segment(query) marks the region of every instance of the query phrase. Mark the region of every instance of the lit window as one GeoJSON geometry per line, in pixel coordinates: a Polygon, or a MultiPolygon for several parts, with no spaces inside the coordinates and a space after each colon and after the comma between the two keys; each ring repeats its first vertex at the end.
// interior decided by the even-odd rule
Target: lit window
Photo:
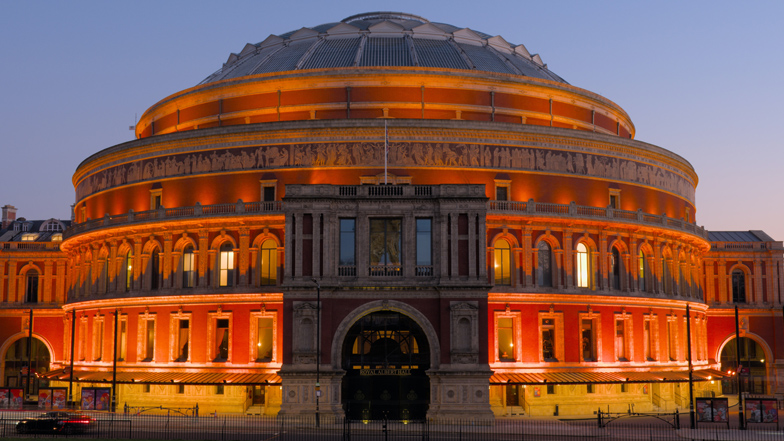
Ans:
{"type": "Polygon", "coordinates": [[[402,255],[401,250],[401,231],[402,221],[399,219],[370,219],[370,275],[373,276],[396,276],[401,274],[401,259],[402,255]]]}
{"type": "Polygon", "coordinates": [[[732,271],[732,301],[735,303],[746,303],[745,284],[745,274],[741,269],[736,269],[732,271]]]}
{"type": "Polygon", "coordinates": [[[273,318],[267,317],[259,317],[257,320],[256,356],[256,362],[267,362],[272,361],[273,355],[273,318]]]}
{"type": "Polygon", "coordinates": [[[355,219],[351,218],[345,218],[340,220],[340,235],[339,266],[338,271],[340,276],[356,276],[355,247],[355,219]]]}
{"type": "Polygon", "coordinates": [[[512,362],[516,361],[515,357],[514,336],[514,325],[513,318],[509,317],[510,318],[498,318],[497,335],[498,356],[498,360],[502,362],[512,362]]]}
{"type": "Polygon", "coordinates": [[[552,253],[550,245],[544,240],[538,243],[537,247],[538,251],[537,256],[537,285],[541,287],[553,287],[552,274],[552,253]]]}
{"type": "Polygon", "coordinates": [[[58,241],[62,241],[63,239],[62,233],[53,233],[51,237],[51,241],[55,242],[58,241]]]}
{"type": "Polygon", "coordinates": [[[194,249],[192,245],[188,245],[183,249],[182,264],[183,288],[191,288],[195,287],[196,283],[195,258],[194,249]]]}
{"type": "Polygon", "coordinates": [[[269,239],[262,243],[260,255],[260,271],[261,275],[260,280],[260,285],[276,285],[277,281],[277,271],[278,265],[277,260],[277,245],[274,240],[269,239]]]}
{"type": "Polygon", "coordinates": [[[21,241],[35,241],[38,237],[39,235],[36,233],[24,233],[21,238],[21,241]]]}
{"type": "Polygon", "coordinates": [[[25,303],[38,303],[39,285],[39,275],[37,271],[33,269],[29,269],[26,274],[25,299],[25,303]]]}
{"type": "Polygon", "coordinates": [[[503,239],[499,239],[495,244],[494,256],[495,258],[495,285],[502,285],[511,286],[511,250],[509,242],[503,239]]]}
{"type": "Polygon", "coordinates": [[[224,287],[233,286],[234,278],[234,251],[231,243],[225,243],[220,247],[219,262],[219,286],[224,287]]]}
{"type": "Polygon", "coordinates": [[[133,255],[130,250],[126,253],[124,261],[125,281],[125,291],[130,291],[132,287],[133,273],[133,255]]]}
{"type": "Polygon", "coordinates": [[[416,219],[416,276],[433,276],[432,257],[432,220],[427,217],[422,219],[416,219]]]}
{"type": "Polygon", "coordinates": [[[646,257],[643,251],[641,249],[638,254],[638,286],[640,292],[646,292],[646,284],[647,262],[646,257]]]}
{"type": "Polygon", "coordinates": [[[576,266],[575,270],[576,274],[576,281],[577,287],[584,288],[590,288],[590,256],[587,248],[584,243],[579,243],[576,248],[576,266]]]}
{"type": "Polygon", "coordinates": [[[79,328],[79,334],[78,357],[80,361],[84,361],[86,357],[86,351],[87,329],[87,316],[82,316],[80,321],[79,328]]]}

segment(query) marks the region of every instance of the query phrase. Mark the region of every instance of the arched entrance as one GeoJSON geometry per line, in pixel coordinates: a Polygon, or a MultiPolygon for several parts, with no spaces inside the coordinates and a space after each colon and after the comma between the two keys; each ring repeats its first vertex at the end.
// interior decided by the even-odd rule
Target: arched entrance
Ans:
{"type": "Polygon", "coordinates": [[[23,337],[10,344],[3,359],[3,373],[2,384],[7,387],[22,387],[27,394],[37,395],[39,387],[44,387],[48,385],[48,381],[38,377],[49,371],[50,363],[50,354],[46,345],[36,337],[23,337]],[[29,376],[27,375],[25,367],[29,369],[29,376]],[[28,388],[28,376],[31,382],[28,388]]]}
{"type": "Polygon", "coordinates": [[[421,327],[410,317],[396,311],[377,311],[364,316],[349,329],[342,348],[342,367],[346,372],[342,382],[343,407],[348,417],[354,419],[425,419],[429,401],[429,379],[426,372],[430,367],[430,351],[427,338],[421,327]]]}
{"type": "MultiPolygon", "coordinates": [[[[740,337],[740,369],[737,363],[737,346],[735,338],[728,341],[721,352],[720,358],[722,371],[730,371],[739,373],[742,385],[742,391],[754,394],[765,394],[767,390],[767,376],[765,352],[761,345],[753,339],[746,337],[740,337]]],[[[738,379],[733,377],[722,381],[722,393],[727,394],[738,394],[738,379]]]]}

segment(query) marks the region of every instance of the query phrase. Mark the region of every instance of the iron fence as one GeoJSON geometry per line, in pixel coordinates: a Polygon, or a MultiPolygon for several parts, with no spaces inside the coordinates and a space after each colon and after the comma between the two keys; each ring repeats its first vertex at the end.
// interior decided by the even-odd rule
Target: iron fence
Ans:
{"type": "Polygon", "coordinates": [[[353,420],[322,417],[318,428],[314,416],[254,416],[213,414],[200,416],[133,414],[89,413],[97,420],[94,428],[86,432],[66,435],[45,432],[16,434],[16,420],[37,416],[41,412],[9,411],[0,413],[0,439],[18,437],[29,438],[52,437],[115,439],[220,441],[490,441],[519,441],[594,440],[606,439],[625,440],[721,440],[754,441],[784,440],[784,432],[772,424],[751,425],[746,431],[720,424],[713,426],[701,424],[698,429],[689,429],[688,415],[680,414],[680,429],[666,422],[673,414],[659,419],[646,416],[618,418],[607,424],[599,424],[598,418],[575,420],[560,419],[516,418],[498,418],[494,420],[430,420],[426,421],[374,420],[353,420]]]}

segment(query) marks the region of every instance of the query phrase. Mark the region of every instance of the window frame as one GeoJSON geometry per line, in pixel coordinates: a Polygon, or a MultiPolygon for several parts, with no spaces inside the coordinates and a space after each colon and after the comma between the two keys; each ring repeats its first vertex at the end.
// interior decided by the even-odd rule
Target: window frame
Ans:
{"type": "Polygon", "coordinates": [[[233,339],[234,335],[233,328],[233,312],[219,310],[208,313],[207,334],[207,364],[218,364],[222,365],[231,363],[233,358],[233,339]],[[217,344],[216,340],[217,326],[217,320],[229,319],[228,328],[229,335],[228,338],[228,355],[225,360],[217,358],[217,344]]]}
{"type": "Polygon", "coordinates": [[[494,179],[494,189],[493,200],[497,201],[506,202],[512,200],[511,195],[511,191],[512,181],[509,179],[494,179]],[[502,189],[505,193],[505,199],[499,199],[499,190],[502,189]]]}
{"type": "Polygon", "coordinates": [[[522,346],[521,315],[521,311],[501,310],[494,311],[494,363],[518,363],[522,361],[522,346]],[[514,347],[513,354],[514,359],[501,359],[500,355],[499,338],[499,319],[512,319],[512,335],[514,347]]]}
{"type": "Polygon", "coordinates": [[[196,248],[192,243],[188,243],[183,247],[180,259],[182,279],[181,282],[181,287],[185,289],[191,289],[197,286],[198,279],[197,262],[198,262],[196,248]],[[186,270],[186,263],[189,260],[191,270],[186,270]],[[186,261],[186,256],[191,256],[187,259],[186,261]],[[191,282],[193,283],[186,283],[186,281],[191,282]]]}
{"type": "Polygon", "coordinates": [[[502,237],[496,240],[493,245],[494,271],[494,277],[493,281],[496,286],[512,286],[513,282],[513,276],[512,245],[508,239],[502,237]],[[503,241],[507,245],[506,249],[497,245],[503,241]],[[499,254],[502,259],[499,265],[499,254]],[[500,269],[501,276],[499,279],[499,269],[500,269]],[[507,271],[502,271],[505,267],[507,271]],[[506,259],[504,259],[504,255],[506,255],[506,259]]]}
{"type": "Polygon", "coordinates": [[[277,195],[277,185],[278,179],[260,179],[259,184],[260,182],[260,196],[259,201],[262,203],[266,203],[273,202],[278,200],[277,195]],[[272,188],[273,196],[273,200],[267,200],[265,197],[265,192],[267,188],[272,188]]]}
{"type": "Polygon", "coordinates": [[[593,280],[592,261],[592,248],[582,239],[575,247],[575,267],[574,271],[575,275],[575,285],[578,289],[593,290],[594,286],[593,280]],[[579,251],[580,246],[584,247],[585,251],[579,251]],[[584,265],[581,265],[581,254],[584,261],[584,265]],[[580,268],[585,267],[583,272],[580,268]],[[584,277],[584,281],[580,280],[584,277]],[[583,277],[580,276],[584,273],[583,277]]]}
{"type": "Polygon", "coordinates": [[[614,347],[615,361],[622,362],[630,362],[634,360],[634,354],[633,317],[631,314],[624,312],[614,314],[614,347]],[[623,346],[623,353],[624,357],[618,357],[618,345],[617,332],[618,322],[622,322],[623,330],[623,340],[621,343],[623,346]]]}
{"type": "Polygon", "coordinates": [[[105,316],[97,314],[93,318],[93,324],[92,329],[93,333],[92,344],[92,360],[98,362],[102,361],[105,341],[105,316]]]}
{"type": "Polygon", "coordinates": [[[259,286],[277,286],[278,282],[278,269],[279,265],[278,252],[278,244],[273,238],[266,238],[261,241],[258,250],[258,271],[259,277],[258,282],[259,286]],[[267,278],[265,280],[265,254],[269,255],[266,265],[268,270],[267,278]],[[273,243],[272,247],[264,248],[267,243],[273,243]]]}
{"type": "Polygon", "coordinates": [[[126,361],[127,356],[128,324],[128,318],[127,314],[119,314],[117,323],[118,325],[117,333],[118,337],[118,356],[117,361],[122,362],[126,361]],[[125,326],[125,331],[123,334],[123,323],[125,326]]]}
{"type": "Polygon", "coordinates": [[[140,362],[150,363],[155,361],[155,352],[157,344],[157,314],[146,311],[139,314],[137,329],[137,361],[140,362]],[[147,343],[148,323],[152,321],[153,331],[153,344],[150,349],[147,343]]]}
{"type": "Polygon", "coordinates": [[[263,309],[251,311],[250,317],[249,359],[252,364],[266,364],[278,362],[278,335],[277,310],[269,310],[263,309]],[[272,319],[272,348],[271,357],[269,360],[257,358],[258,353],[257,344],[259,333],[259,319],[272,319]]]}
{"type": "Polygon", "coordinates": [[[660,347],[659,340],[659,322],[657,314],[649,313],[643,314],[643,336],[644,344],[648,343],[649,353],[643,353],[645,361],[657,361],[660,359],[659,352],[660,347]],[[645,325],[647,322],[649,326],[648,333],[648,339],[645,338],[645,325]]]}
{"type": "Polygon", "coordinates": [[[537,326],[538,354],[538,361],[541,363],[555,363],[565,361],[564,332],[564,327],[563,312],[557,312],[552,310],[548,312],[540,311],[538,314],[537,326]],[[553,327],[554,334],[553,342],[555,359],[544,359],[544,345],[542,337],[544,330],[543,320],[553,320],[553,327]]]}
{"type": "Polygon", "coordinates": [[[589,310],[588,312],[583,312],[578,314],[578,341],[580,345],[579,352],[579,357],[580,363],[597,363],[602,361],[602,344],[601,313],[589,310]],[[584,321],[591,321],[591,348],[592,356],[589,360],[584,357],[584,350],[582,349],[583,341],[583,327],[584,321]]]}
{"type": "Polygon", "coordinates": [[[150,190],[150,210],[156,210],[163,207],[162,200],[162,188],[155,188],[150,190]]]}
{"type": "Polygon", "coordinates": [[[224,241],[218,248],[216,256],[217,260],[216,265],[216,286],[220,288],[235,287],[236,269],[236,261],[237,251],[234,245],[231,241],[224,241]],[[226,253],[226,268],[224,268],[224,253],[226,253]],[[224,270],[225,272],[225,285],[224,282],[224,270]]]}
{"type": "Polygon", "coordinates": [[[192,312],[185,312],[181,310],[171,312],[169,324],[169,333],[170,337],[169,346],[169,361],[180,363],[189,363],[192,361],[193,345],[192,333],[193,327],[192,312]],[[188,351],[186,359],[181,359],[180,354],[180,322],[187,320],[189,325],[188,330],[188,351]]]}
{"type": "Polygon", "coordinates": [[[30,268],[25,272],[24,281],[24,303],[32,304],[36,304],[40,303],[41,297],[41,293],[40,272],[35,268],[30,268]]]}
{"type": "Polygon", "coordinates": [[[337,261],[338,265],[338,276],[356,276],[357,260],[357,252],[356,229],[357,221],[356,217],[340,217],[338,220],[338,257],[337,261]],[[344,237],[348,238],[350,235],[351,247],[350,251],[352,264],[344,264],[343,259],[344,255],[344,251],[348,251],[348,246],[344,246],[344,237]],[[352,222],[352,229],[344,229],[344,221],[348,222],[348,221],[352,222]]]}
{"type": "Polygon", "coordinates": [[[433,217],[418,217],[414,219],[415,229],[415,272],[416,276],[434,276],[433,248],[433,217]],[[426,243],[427,250],[425,250],[428,256],[427,263],[420,260],[420,247],[424,245],[426,243]],[[420,230],[420,221],[428,221],[428,230],[420,230]]]}

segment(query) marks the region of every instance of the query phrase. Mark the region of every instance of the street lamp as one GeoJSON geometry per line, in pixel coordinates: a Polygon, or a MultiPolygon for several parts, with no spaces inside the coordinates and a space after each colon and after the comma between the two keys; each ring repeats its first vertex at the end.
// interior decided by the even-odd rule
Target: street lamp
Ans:
{"type": "Polygon", "coordinates": [[[317,337],[317,348],[316,371],[316,385],[315,390],[316,404],[315,419],[316,427],[320,427],[319,406],[319,399],[321,394],[320,387],[320,349],[321,345],[320,336],[320,284],[318,280],[312,277],[312,281],[316,284],[317,292],[317,315],[316,319],[317,337]]]}

